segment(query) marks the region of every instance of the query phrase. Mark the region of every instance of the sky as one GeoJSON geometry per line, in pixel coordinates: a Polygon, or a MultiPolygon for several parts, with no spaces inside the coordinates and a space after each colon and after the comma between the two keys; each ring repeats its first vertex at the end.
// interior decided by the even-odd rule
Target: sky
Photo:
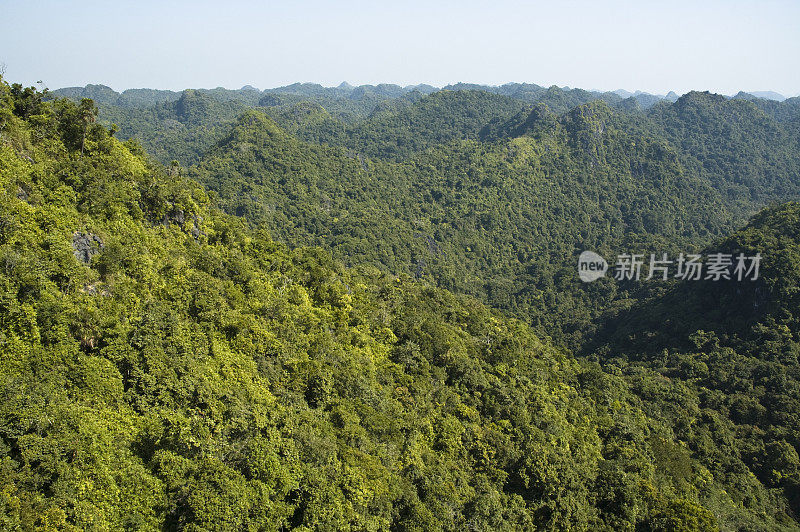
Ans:
{"type": "Polygon", "coordinates": [[[737,1],[571,1],[519,2],[504,0],[423,2],[418,0],[325,2],[305,0],[266,2],[228,0],[224,2],[151,0],[75,1],[0,0],[0,69],[4,63],[6,80],[30,85],[40,80],[51,89],[99,82],[118,90],[143,87],[170,89],[254,86],[263,89],[299,82],[314,82],[330,86],[346,81],[354,85],[383,83],[446,85],[457,81],[498,85],[511,81],[599,90],[638,90],[659,94],[702,89],[729,95],[741,91],[775,91],[789,97],[800,94],[800,0],[737,1]]]}

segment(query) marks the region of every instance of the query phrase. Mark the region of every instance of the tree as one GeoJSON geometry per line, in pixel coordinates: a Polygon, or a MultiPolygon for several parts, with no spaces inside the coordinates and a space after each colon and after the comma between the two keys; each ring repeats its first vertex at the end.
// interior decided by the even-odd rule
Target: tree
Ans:
{"type": "Polygon", "coordinates": [[[92,99],[87,98],[83,98],[80,103],[79,108],[79,113],[83,126],[83,132],[81,142],[81,154],[83,155],[85,147],[86,137],[90,127],[92,124],[96,123],[98,110],[92,99]]]}

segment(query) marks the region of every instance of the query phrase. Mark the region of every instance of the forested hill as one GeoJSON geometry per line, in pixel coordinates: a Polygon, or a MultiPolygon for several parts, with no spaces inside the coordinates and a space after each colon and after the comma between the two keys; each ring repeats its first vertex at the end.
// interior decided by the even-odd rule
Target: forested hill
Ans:
{"type": "Polygon", "coordinates": [[[361,121],[344,131],[344,135],[338,138],[319,139],[330,144],[343,145],[365,156],[388,159],[402,160],[432,147],[452,140],[477,139],[482,128],[492,120],[513,115],[524,107],[524,103],[512,98],[479,91],[442,91],[409,103],[373,113],[367,120],[361,121]]]}
{"type": "Polygon", "coordinates": [[[310,83],[297,83],[288,86],[260,91],[248,86],[238,90],[216,89],[199,89],[181,92],[145,89],[131,89],[118,93],[103,85],[64,88],[53,91],[49,96],[66,97],[78,102],[82,98],[93,98],[100,108],[99,120],[108,125],[116,122],[122,129],[118,134],[121,139],[135,138],[163,163],[168,164],[174,159],[185,165],[194,163],[198,157],[224,135],[214,125],[226,126],[231,117],[230,105],[242,108],[261,107],[283,126],[304,140],[349,146],[369,154],[398,159],[430,146],[436,141],[472,137],[486,119],[496,120],[513,108],[539,102],[560,113],[597,99],[622,107],[648,108],[662,98],[641,93],[626,100],[616,94],[555,87],[546,88],[530,84],[508,84],[498,87],[463,84],[447,87],[441,91],[449,96],[437,96],[439,89],[426,85],[402,87],[390,84],[328,87],[310,83]],[[181,119],[174,110],[177,101],[187,94],[228,106],[216,106],[201,102],[208,111],[200,121],[181,119]],[[329,118],[323,125],[306,119],[308,106],[323,108],[329,118]],[[422,99],[420,106],[406,107],[422,99]],[[495,111],[494,116],[487,116],[487,111],[495,111]],[[429,102],[425,95],[434,95],[429,102]]]}
{"type": "MultiPolygon", "coordinates": [[[[475,92],[438,92],[390,116],[418,117],[418,120],[380,122],[384,143],[374,142],[375,149],[386,150],[390,139],[397,146],[409,146],[402,138],[423,142],[430,138],[413,131],[428,120],[442,126],[444,136],[469,101],[495,117],[477,132],[478,139],[445,141],[399,163],[369,158],[353,150],[303,143],[257,111],[248,112],[190,174],[219,195],[220,206],[270,230],[278,239],[291,245],[321,245],[349,264],[372,264],[390,273],[408,273],[458,292],[474,295],[535,325],[538,331],[573,346],[594,326],[596,314],[609,305],[626,304],[629,294],[611,281],[585,286],[574,275],[576,256],[583,250],[648,253],[698,249],[742,223],[767,202],[800,197],[797,142],[786,129],[751,102],[693,92],[646,115],[616,110],[600,101],[590,102],[559,116],[542,104],[510,114],[514,107],[480,106],[508,101],[475,92]]],[[[324,109],[309,109],[315,123],[325,123],[324,109]]]]}
{"type": "Polygon", "coordinates": [[[119,128],[117,135],[120,139],[135,138],[147,149],[149,154],[168,164],[175,160],[188,164],[197,162],[202,154],[230,129],[236,118],[248,108],[246,104],[234,99],[221,101],[205,91],[187,90],[175,98],[155,105],[143,107],[124,105],[109,105],[101,106],[101,117],[108,124],[116,124],[119,128]]]}
{"type": "Polygon", "coordinates": [[[727,99],[719,95],[691,91],[672,105],[658,105],[647,115],[654,127],[674,145],[683,156],[687,170],[705,177],[731,201],[739,201],[743,198],[763,202],[773,201],[795,196],[800,185],[800,115],[797,111],[797,103],[789,100],[778,104],[784,113],[762,109],[756,102],[738,99],[727,99]]]}
{"type": "MultiPolygon", "coordinates": [[[[593,100],[559,113],[545,103],[523,108],[507,96],[470,90],[388,97],[371,119],[395,131],[373,159],[347,147],[305,142],[294,135],[347,135],[359,122],[344,123],[317,100],[300,100],[252,110],[240,101],[196,90],[120,116],[141,128],[173,121],[186,127],[185,137],[159,130],[171,152],[203,159],[192,169],[161,165],[135,142],[115,139],[126,123],[109,130],[92,102],[59,99],[0,81],[0,528],[12,530],[526,530],[800,530],[800,416],[797,301],[800,208],[794,203],[772,206],[735,232],[749,212],[796,193],[797,131],[790,99],[784,107],[695,93],[646,111],[593,100]],[[604,253],[718,251],[765,255],[761,279],[751,284],[654,282],[638,288],[608,279],[584,285],[576,279],[575,258],[585,248],[604,253]],[[443,137],[429,136],[400,158],[386,152],[423,120],[415,112],[445,113],[462,110],[441,120],[443,137]],[[544,334],[581,347],[580,358],[552,345],[544,334]],[[526,319],[516,321],[470,297],[469,293],[526,319]]],[[[394,94],[392,87],[377,87],[369,94],[394,94]]]]}
{"type": "Polygon", "coordinates": [[[770,358],[782,352],[796,352],[797,347],[774,349],[763,335],[783,329],[787,341],[800,335],[800,323],[795,311],[799,308],[800,264],[800,204],[791,202],[773,206],[762,211],[745,227],[718,241],[703,252],[751,256],[763,254],[757,281],[743,284],[734,280],[702,281],[695,283],[665,283],[650,292],[640,292],[638,304],[621,315],[596,337],[598,343],[608,342],[614,345],[610,352],[637,356],[656,355],[664,349],[688,349],[696,346],[690,336],[700,329],[716,336],[722,344],[746,344],[763,351],[761,355],[770,358]],[[685,312],[677,312],[677,307],[682,307],[685,312]]]}
{"type": "MultiPolygon", "coordinates": [[[[203,187],[151,162],[135,143],[121,143],[96,122],[92,101],[42,103],[41,94],[0,82],[0,480],[0,524],[10,530],[162,529],[497,530],[563,529],[634,530],[798,529],[783,494],[742,469],[716,473],[715,464],[696,454],[632,387],[629,380],[591,364],[582,365],[538,339],[526,325],[500,316],[477,302],[403,277],[386,276],[374,269],[346,270],[320,249],[288,249],[214,207],[203,187]]],[[[240,124],[288,151],[297,143],[262,117],[250,115],[240,124]]],[[[636,379],[662,387],[663,377],[643,370],[636,379]]],[[[787,463],[776,461],[778,474],[791,476],[791,454],[787,463]]],[[[231,140],[246,154],[250,149],[234,133],[231,140]]]]}
{"type": "Polygon", "coordinates": [[[763,256],[758,279],[752,282],[724,281],[673,282],[644,294],[631,309],[610,317],[583,352],[606,365],[618,365],[631,377],[644,370],[657,372],[666,379],[658,386],[646,378],[633,387],[651,406],[649,411],[676,428],[676,436],[705,462],[715,463],[712,472],[715,477],[746,468],[774,491],[783,494],[796,516],[800,506],[800,397],[800,242],[800,203],[779,204],[758,214],[747,227],[716,243],[706,252],[763,256]]]}
{"type": "MultiPolygon", "coordinates": [[[[347,146],[366,155],[383,157],[395,160],[406,158],[439,142],[455,139],[474,138],[479,128],[509,118],[508,113],[521,106],[543,105],[557,114],[563,114],[576,107],[594,101],[605,101],[609,106],[637,115],[657,115],[678,99],[677,95],[658,96],[640,92],[632,93],[626,91],[602,92],[520,83],[491,86],[460,83],[439,89],[426,85],[401,87],[391,84],[327,87],[311,83],[296,83],[291,85],[260,91],[248,86],[235,90],[222,89],[195,89],[183,92],[148,89],[129,89],[119,93],[103,85],[63,88],[51,92],[49,96],[66,97],[78,102],[82,98],[93,98],[100,108],[99,120],[108,126],[115,122],[121,129],[118,134],[120,139],[135,138],[165,165],[175,159],[185,166],[191,164],[225,134],[231,120],[244,109],[260,107],[285,129],[306,141],[347,146]],[[191,102],[206,109],[199,120],[179,115],[175,105],[188,94],[191,102]]],[[[800,135],[800,97],[782,101],[768,100],[743,92],[732,98],[719,96],[715,98],[745,103],[749,101],[793,133],[795,139],[800,135]]],[[[657,127],[650,122],[647,127],[653,131],[657,127]]]]}

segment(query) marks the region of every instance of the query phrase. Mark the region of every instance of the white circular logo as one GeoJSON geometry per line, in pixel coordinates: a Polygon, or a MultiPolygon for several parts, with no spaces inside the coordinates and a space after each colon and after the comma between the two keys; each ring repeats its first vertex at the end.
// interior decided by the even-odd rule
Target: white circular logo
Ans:
{"type": "Polygon", "coordinates": [[[604,258],[596,253],[591,251],[585,251],[580,254],[578,262],[578,271],[580,279],[584,282],[592,282],[604,276],[608,269],[608,264],[604,258]]]}

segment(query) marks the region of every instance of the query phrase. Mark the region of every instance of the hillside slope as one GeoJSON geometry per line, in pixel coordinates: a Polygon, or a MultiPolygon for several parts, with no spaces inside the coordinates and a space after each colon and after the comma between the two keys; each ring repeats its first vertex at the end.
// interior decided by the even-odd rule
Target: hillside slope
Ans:
{"type": "Polygon", "coordinates": [[[779,497],[748,476],[716,479],[672,433],[672,428],[651,418],[623,379],[580,364],[537,339],[525,325],[501,317],[473,300],[368,269],[356,272],[341,268],[319,249],[288,250],[215,209],[201,186],[150,164],[136,144],[118,142],[92,120],[96,113],[90,101],[41,103],[41,95],[12,89],[0,81],[0,394],[0,522],[7,529],[229,529],[443,530],[586,529],[716,530],[717,522],[757,523],[770,530],[795,527],[779,497]]]}
{"type": "Polygon", "coordinates": [[[584,354],[606,364],[611,362],[625,368],[623,372],[638,380],[643,371],[663,374],[665,381],[656,387],[649,377],[633,387],[649,406],[648,412],[679,428],[675,435],[706,461],[717,465],[711,469],[717,478],[740,470],[752,474],[772,490],[783,495],[791,512],[796,516],[800,513],[800,315],[800,203],[787,203],[763,210],[744,228],[717,243],[706,252],[763,256],[757,281],[742,282],[735,280],[671,282],[640,294],[637,301],[629,310],[610,316],[591,343],[584,347],[584,354]],[[674,408],[676,385],[680,382],[681,408],[674,408]]]}
{"type": "Polygon", "coordinates": [[[479,297],[490,304],[513,312],[563,341],[575,341],[603,301],[616,295],[613,282],[584,287],[574,275],[575,259],[582,249],[640,248],[694,246],[732,227],[737,214],[708,182],[685,171],[672,147],[658,138],[627,134],[624,120],[600,102],[579,107],[562,117],[533,111],[517,137],[500,136],[495,142],[453,141],[402,163],[371,160],[344,149],[315,146],[298,141],[260,113],[250,112],[242,117],[232,131],[190,174],[217,194],[223,208],[269,230],[287,245],[322,245],[347,264],[371,264],[391,273],[405,273],[430,280],[442,287],[479,297]]]}
{"type": "Polygon", "coordinates": [[[715,530],[718,519],[760,524],[771,529],[794,526],[778,498],[754,478],[716,479],[672,434],[672,428],[644,415],[643,406],[621,378],[581,365],[536,338],[525,325],[501,317],[471,299],[367,269],[359,273],[342,268],[317,248],[290,251],[214,208],[201,186],[150,164],[135,143],[119,143],[92,120],[97,114],[90,101],[41,103],[41,95],[12,89],[0,81],[0,402],[0,521],[5,529],[239,530],[243,529],[430,530],[598,529],[715,530]],[[742,490],[756,502],[742,508],[742,490]]]}

